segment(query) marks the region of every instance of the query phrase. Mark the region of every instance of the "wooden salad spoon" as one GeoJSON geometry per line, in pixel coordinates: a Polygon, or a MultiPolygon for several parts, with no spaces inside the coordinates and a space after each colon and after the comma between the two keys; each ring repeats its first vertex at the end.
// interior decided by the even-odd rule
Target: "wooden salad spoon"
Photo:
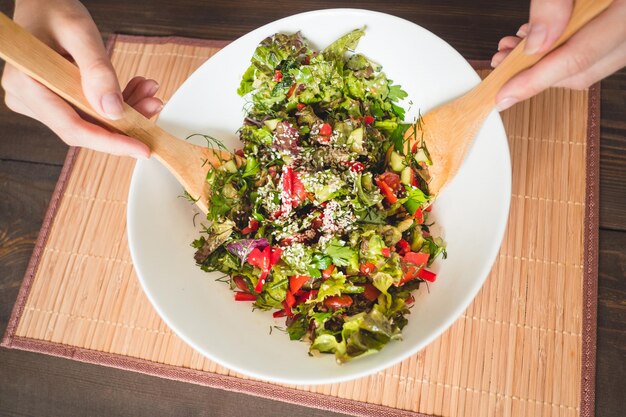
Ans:
{"type": "Polygon", "coordinates": [[[205,181],[208,170],[219,166],[225,161],[236,157],[229,152],[196,145],[177,138],[162,129],[131,107],[124,103],[124,117],[118,120],[109,120],[98,114],[89,104],[82,91],[79,69],[73,64],[34,36],[22,28],[5,15],[0,12],[0,57],[50,89],[80,110],[107,127],[137,139],[149,146],[153,156],[171,172],[203,212],[207,213],[208,189],[205,181]]]}
{"type": "MultiPolygon", "coordinates": [[[[433,164],[429,168],[430,179],[429,190],[431,195],[437,195],[452,179],[463,162],[466,153],[486,118],[496,105],[495,97],[504,84],[521,71],[531,67],[551,51],[528,55],[523,52],[527,40],[523,40],[482,82],[464,95],[428,112],[406,132],[405,138],[411,145],[420,144],[423,138],[433,164]]],[[[609,6],[613,0],[576,0],[571,18],[563,34],[550,50],[555,49],[609,6]]]]}

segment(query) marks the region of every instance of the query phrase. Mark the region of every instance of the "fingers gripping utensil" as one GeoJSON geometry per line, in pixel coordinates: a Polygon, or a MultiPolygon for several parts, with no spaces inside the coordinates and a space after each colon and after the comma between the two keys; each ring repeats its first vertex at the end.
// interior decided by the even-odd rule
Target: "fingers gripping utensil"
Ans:
{"type": "Polygon", "coordinates": [[[484,121],[495,106],[495,97],[504,84],[520,72],[534,65],[550,52],[562,44],[580,29],[607,8],[613,2],[610,0],[579,0],[575,2],[571,18],[564,32],[551,49],[544,52],[531,55],[524,54],[525,39],[509,54],[495,70],[479,84],[464,95],[428,112],[415,124],[406,131],[405,140],[410,142],[410,149],[424,141],[429,153],[432,164],[429,168],[431,179],[428,185],[431,194],[437,195],[445,185],[451,181],[461,165],[468,150],[484,121]]]}
{"type": "Polygon", "coordinates": [[[174,176],[203,212],[207,213],[208,189],[206,182],[206,175],[209,169],[214,169],[226,161],[237,157],[227,151],[200,146],[179,139],[171,135],[128,105],[124,103],[124,116],[118,120],[109,120],[98,114],[91,106],[83,94],[79,69],[73,64],[14,22],[4,14],[0,13],[0,57],[50,89],[67,101],[105,126],[139,140],[149,146],[153,156],[163,164],[174,176]]]}

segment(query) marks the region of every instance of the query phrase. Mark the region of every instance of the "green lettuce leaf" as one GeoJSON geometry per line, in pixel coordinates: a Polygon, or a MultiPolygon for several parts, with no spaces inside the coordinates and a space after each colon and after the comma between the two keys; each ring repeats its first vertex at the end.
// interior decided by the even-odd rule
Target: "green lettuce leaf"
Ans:
{"type": "Polygon", "coordinates": [[[343,357],[345,354],[345,343],[337,341],[334,335],[330,334],[321,334],[315,338],[313,342],[310,347],[310,353],[315,351],[323,353],[334,353],[343,357]]]}
{"type": "Polygon", "coordinates": [[[362,235],[362,238],[360,250],[360,256],[364,259],[369,262],[377,263],[384,258],[382,253],[382,249],[386,247],[382,237],[377,233],[370,231],[362,235]]]}
{"type": "Polygon", "coordinates": [[[343,57],[345,53],[356,48],[359,40],[365,33],[363,29],[356,29],[344,35],[325,48],[322,53],[325,58],[330,61],[334,61],[343,62],[343,57]]]}
{"type": "Polygon", "coordinates": [[[237,90],[237,95],[243,96],[253,91],[254,89],[253,84],[255,79],[255,75],[256,67],[252,64],[246,71],[242,77],[239,88],[237,90]]]}
{"type": "Polygon", "coordinates": [[[326,297],[340,295],[344,289],[346,280],[343,274],[337,273],[339,274],[335,274],[328,279],[323,281],[319,289],[315,302],[319,302],[323,301],[326,297]]]}
{"type": "Polygon", "coordinates": [[[278,68],[282,61],[290,59],[294,60],[308,53],[309,50],[300,33],[286,34],[279,33],[264,39],[256,49],[251,60],[252,64],[261,71],[272,77],[275,69],[278,68]]]}

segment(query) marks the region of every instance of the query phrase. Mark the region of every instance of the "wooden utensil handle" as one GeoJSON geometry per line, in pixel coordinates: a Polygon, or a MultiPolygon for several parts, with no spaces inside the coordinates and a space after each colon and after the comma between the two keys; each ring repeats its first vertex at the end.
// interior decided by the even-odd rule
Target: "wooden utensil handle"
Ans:
{"type": "Polygon", "coordinates": [[[551,51],[561,45],[581,28],[592,20],[612,4],[612,0],[576,0],[570,20],[561,36],[549,50],[539,53],[531,55],[524,54],[524,48],[526,44],[525,38],[505,59],[483,82],[476,87],[474,93],[484,95],[485,103],[490,103],[492,107],[495,106],[495,97],[504,84],[520,72],[532,66],[540,60],[551,51]]]}
{"type": "Polygon", "coordinates": [[[4,14],[0,12],[0,57],[42,84],[105,126],[140,140],[149,146],[152,151],[158,154],[161,146],[158,133],[161,129],[131,107],[124,103],[124,118],[117,120],[108,120],[96,112],[89,103],[83,93],[79,69],[69,61],[14,22],[4,14]]]}

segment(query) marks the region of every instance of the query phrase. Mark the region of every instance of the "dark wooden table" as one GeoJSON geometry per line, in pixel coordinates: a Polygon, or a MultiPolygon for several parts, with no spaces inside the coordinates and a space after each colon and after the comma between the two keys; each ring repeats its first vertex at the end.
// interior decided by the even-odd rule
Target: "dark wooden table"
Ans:
{"type": "MultiPolygon", "coordinates": [[[[408,19],[439,35],[467,58],[489,59],[502,35],[515,33],[519,25],[527,20],[528,0],[450,1],[443,2],[436,0],[383,2],[379,1],[233,1],[92,0],[84,2],[105,36],[113,32],[146,35],[175,35],[213,39],[232,40],[261,25],[282,17],[309,10],[336,7],[356,7],[382,11],[408,19]]],[[[200,416],[321,416],[338,415],[233,393],[22,351],[0,349],[0,415],[21,416],[200,416]]],[[[622,71],[602,82],[600,265],[598,312],[597,416],[626,416],[624,404],[626,361],[626,72],[622,71]]],[[[10,112],[0,104],[0,334],[4,331],[41,224],[45,210],[60,172],[67,147],[40,123],[10,112]]],[[[0,12],[12,13],[13,1],[0,0],[0,12]]]]}

